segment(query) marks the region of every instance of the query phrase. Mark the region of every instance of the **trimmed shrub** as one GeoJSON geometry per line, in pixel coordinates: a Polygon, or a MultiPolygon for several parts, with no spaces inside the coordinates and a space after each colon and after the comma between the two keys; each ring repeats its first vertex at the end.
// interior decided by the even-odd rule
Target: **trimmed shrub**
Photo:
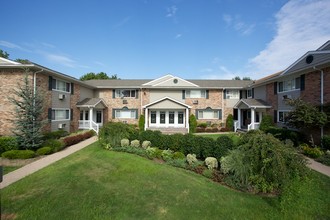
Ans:
{"type": "Polygon", "coordinates": [[[194,114],[191,114],[189,117],[189,133],[194,133],[196,132],[197,122],[196,118],[194,114]]]}
{"type": "Polygon", "coordinates": [[[47,140],[43,143],[42,147],[50,147],[52,151],[53,152],[57,152],[61,150],[65,147],[63,141],[55,139],[51,139],[47,140]]]}
{"type": "Polygon", "coordinates": [[[191,165],[197,162],[198,161],[195,154],[189,154],[186,156],[186,160],[189,165],[191,165]]]}
{"type": "Polygon", "coordinates": [[[155,158],[159,158],[160,160],[163,151],[155,147],[148,147],[146,150],[147,157],[151,159],[155,158]]]}
{"type": "Polygon", "coordinates": [[[268,131],[266,130],[274,126],[273,119],[271,115],[264,115],[262,118],[259,129],[263,131],[268,131]]]}
{"type": "Polygon", "coordinates": [[[126,138],[126,139],[130,138],[130,134],[134,131],[132,131],[133,127],[129,126],[128,124],[124,124],[119,122],[108,122],[101,128],[98,136],[99,142],[102,147],[117,147],[121,146],[121,140],[126,138]]]}
{"type": "Polygon", "coordinates": [[[140,141],[138,140],[135,140],[131,141],[131,142],[130,146],[133,147],[138,147],[136,148],[140,147],[140,141]]]}
{"type": "Polygon", "coordinates": [[[149,141],[143,141],[142,146],[143,149],[148,149],[146,148],[151,147],[151,142],[149,141]]]}
{"type": "Polygon", "coordinates": [[[7,151],[1,154],[1,155],[3,158],[14,159],[27,159],[35,157],[35,152],[31,150],[9,150],[11,151],[7,151]]]}
{"type": "Polygon", "coordinates": [[[163,160],[166,161],[173,159],[173,151],[169,149],[165,150],[163,150],[161,155],[163,160]]]}
{"type": "Polygon", "coordinates": [[[145,121],[145,116],[144,115],[140,115],[139,120],[138,124],[139,122],[139,128],[140,132],[143,131],[144,131],[145,121]]]}
{"type": "Polygon", "coordinates": [[[159,131],[158,130],[154,131],[150,130],[148,130],[140,132],[139,136],[139,140],[142,142],[145,141],[149,141],[154,144],[157,143],[157,147],[161,148],[166,149],[163,143],[163,139],[164,135],[159,131]]]}
{"type": "Polygon", "coordinates": [[[129,144],[129,139],[122,139],[121,142],[121,147],[127,147],[131,144],[129,144]]]}
{"type": "Polygon", "coordinates": [[[212,157],[207,157],[204,162],[205,162],[206,167],[211,170],[219,168],[218,167],[218,162],[216,158],[212,157]]]}
{"type": "Polygon", "coordinates": [[[19,148],[18,143],[16,138],[11,136],[2,136],[4,137],[0,137],[0,154],[6,151],[13,150],[18,150],[19,148]]]}
{"type": "Polygon", "coordinates": [[[50,147],[43,147],[41,148],[40,148],[36,151],[36,155],[40,155],[38,156],[44,155],[48,155],[52,153],[52,148],[50,147]]]}
{"type": "Polygon", "coordinates": [[[303,145],[305,146],[302,146],[303,153],[307,156],[313,158],[318,158],[324,154],[320,149],[321,148],[315,147],[310,147],[307,145],[303,145]]]}
{"type": "Polygon", "coordinates": [[[203,123],[199,123],[198,122],[197,127],[203,128],[205,128],[209,125],[208,124],[204,122],[203,123]]]}
{"type": "Polygon", "coordinates": [[[62,137],[68,136],[69,134],[70,133],[64,130],[56,130],[58,131],[47,132],[43,134],[43,138],[44,140],[53,139],[60,139],[62,137]]]}
{"type": "Polygon", "coordinates": [[[181,152],[175,152],[173,155],[173,159],[185,159],[185,155],[181,152]]]}
{"type": "Polygon", "coordinates": [[[232,139],[228,136],[226,135],[222,135],[217,138],[217,139],[213,149],[212,148],[212,152],[210,156],[212,156],[219,159],[220,158],[227,155],[230,149],[231,151],[234,147],[234,143],[232,139]]]}
{"type": "Polygon", "coordinates": [[[322,141],[322,148],[326,150],[330,150],[330,135],[324,135],[321,141],[322,141]]]}
{"type": "Polygon", "coordinates": [[[234,127],[234,121],[233,116],[234,115],[230,114],[227,116],[226,123],[226,127],[229,131],[233,131],[234,127]]]}

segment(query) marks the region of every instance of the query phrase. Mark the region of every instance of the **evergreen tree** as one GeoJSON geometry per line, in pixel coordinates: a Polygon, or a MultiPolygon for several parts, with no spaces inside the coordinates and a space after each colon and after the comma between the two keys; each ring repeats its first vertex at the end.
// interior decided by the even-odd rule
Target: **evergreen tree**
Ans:
{"type": "Polygon", "coordinates": [[[13,120],[16,128],[12,131],[17,137],[20,148],[25,149],[36,149],[41,146],[42,140],[42,132],[43,120],[42,122],[43,105],[44,99],[40,92],[36,89],[35,91],[29,79],[29,71],[25,69],[25,76],[22,84],[18,83],[18,88],[13,91],[14,97],[10,97],[9,99],[15,106],[15,120],[13,120]]]}

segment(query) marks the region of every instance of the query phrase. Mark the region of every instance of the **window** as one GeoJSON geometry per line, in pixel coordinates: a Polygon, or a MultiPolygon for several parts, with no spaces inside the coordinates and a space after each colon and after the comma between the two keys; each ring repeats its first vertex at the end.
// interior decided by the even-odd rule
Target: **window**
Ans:
{"type": "Polygon", "coordinates": [[[278,111],[278,121],[283,123],[287,122],[287,118],[289,113],[289,111],[278,111]]]}
{"type": "Polygon", "coordinates": [[[71,91],[71,83],[66,82],[61,80],[55,79],[53,77],[52,82],[52,89],[54,90],[63,91],[61,92],[66,92],[70,93],[71,91]]]}
{"type": "Polygon", "coordinates": [[[136,110],[115,110],[115,118],[124,119],[135,119],[136,117],[136,110]]]}
{"type": "Polygon", "coordinates": [[[247,96],[248,98],[252,98],[252,89],[248,89],[247,92],[247,96]]]}
{"type": "Polygon", "coordinates": [[[115,93],[115,97],[118,98],[124,98],[122,97],[129,98],[135,98],[136,96],[136,90],[116,90],[115,93]]]}
{"type": "Polygon", "coordinates": [[[226,90],[226,99],[239,99],[240,94],[239,91],[240,90],[226,90]]]}
{"type": "Polygon", "coordinates": [[[96,123],[102,123],[102,111],[96,111],[96,123]]]}
{"type": "Polygon", "coordinates": [[[280,82],[278,82],[278,92],[283,92],[290,91],[298,89],[300,89],[300,84],[301,80],[299,76],[298,78],[296,78],[280,82]]]}
{"type": "Polygon", "coordinates": [[[156,123],[156,111],[151,111],[151,123],[154,124],[156,123]]]}
{"type": "Polygon", "coordinates": [[[198,119],[219,119],[220,111],[218,110],[199,110],[198,113],[198,119]]]}
{"type": "Polygon", "coordinates": [[[52,120],[70,120],[70,109],[52,109],[52,120]]]}
{"type": "Polygon", "coordinates": [[[160,112],[160,124],[165,124],[166,112],[160,112]]]}
{"type": "Polygon", "coordinates": [[[178,124],[183,124],[184,120],[184,113],[182,112],[178,112],[178,124]]]}
{"type": "Polygon", "coordinates": [[[188,98],[206,98],[206,90],[186,90],[185,93],[186,91],[185,97],[188,98]]]}
{"type": "Polygon", "coordinates": [[[174,124],[175,113],[171,111],[169,113],[169,124],[174,124]]]}

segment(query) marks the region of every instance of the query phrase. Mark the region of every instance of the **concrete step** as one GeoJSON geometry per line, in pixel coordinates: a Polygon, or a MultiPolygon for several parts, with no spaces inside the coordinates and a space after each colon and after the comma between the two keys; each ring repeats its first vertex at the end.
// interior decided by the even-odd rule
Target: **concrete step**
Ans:
{"type": "Polygon", "coordinates": [[[158,128],[153,127],[155,128],[150,127],[152,128],[147,128],[147,130],[158,130],[164,134],[172,134],[179,133],[184,134],[188,133],[188,129],[184,128],[163,128],[157,127],[158,128]]]}

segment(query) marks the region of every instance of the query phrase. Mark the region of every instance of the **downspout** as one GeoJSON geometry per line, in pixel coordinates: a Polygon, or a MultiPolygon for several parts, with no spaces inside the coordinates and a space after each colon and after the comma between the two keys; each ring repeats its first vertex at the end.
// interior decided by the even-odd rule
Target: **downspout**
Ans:
{"type": "MultiPolygon", "coordinates": [[[[324,98],[324,73],[322,69],[315,68],[317,67],[315,66],[312,68],[315,70],[321,71],[320,72],[321,83],[320,88],[320,102],[321,112],[323,112],[324,98]]],[[[321,139],[323,138],[324,132],[324,128],[325,127],[321,126],[321,139]]]]}
{"type": "MultiPolygon", "coordinates": [[[[39,69],[41,70],[34,72],[33,77],[33,107],[35,107],[35,103],[36,89],[37,85],[36,84],[36,79],[37,73],[39,73],[43,71],[43,69],[39,69]]],[[[35,125],[34,124],[35,118],[33,118],[33,131],[34,133],[34,129],[35,125]]],[[[35,143],[34,144],[34,139],[33,142],[33,147],[35,143]]]]}

